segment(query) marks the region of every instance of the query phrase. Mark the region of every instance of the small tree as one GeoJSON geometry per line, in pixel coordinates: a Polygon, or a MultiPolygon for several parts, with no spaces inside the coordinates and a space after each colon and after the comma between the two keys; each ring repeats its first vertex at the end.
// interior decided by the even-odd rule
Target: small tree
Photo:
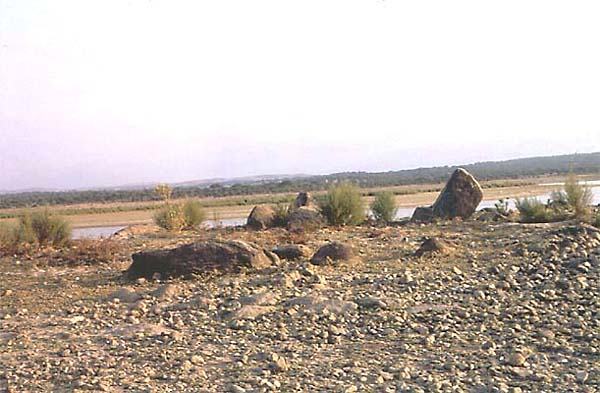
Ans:
{"type": "Polygon", "coordinates": [[[392,221],[396,215],[397,209],[395,198],[394,194],[389,191],[385,191],[378,194],[371,205],[371,209],[376,220],[388,223],[392,221]]]}
{"type": "Polygon", "coordinates": [[[365,218],[365,210],[361,195],[360,190],[357,186],[347,182],[332,186],[328,191],[324,199],[320,204],[321,213],[325,216],[331,225],[357,225],[363,222],[365,218]]]}

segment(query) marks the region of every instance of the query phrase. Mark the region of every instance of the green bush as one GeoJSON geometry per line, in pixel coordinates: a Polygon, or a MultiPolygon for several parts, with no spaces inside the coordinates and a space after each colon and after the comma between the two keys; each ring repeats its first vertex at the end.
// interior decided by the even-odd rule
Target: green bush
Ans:
{"type": "Polygon", "coordinates": [[[22,247],[31,247],[46,246],[61,247],[65,246],[70,242],[71,234],[71,229],[69,224],[64,218],[51,214],[47,209],[42,211],[26,212],[20,216],[16,226],[1,225],[0,230],[0,247],[5,251],[16,251],[22,247]]]}
{"type": "Polygon", "coordinates": [[[386,191],[376,195],[375,199],[371,205],[371,209],[376,220],[388,223],[389,222],[393,221],[396,214],[397,208],[394,194],[390,191],[386,191]]]}
{"type": "Polygon", "coordinates": [[[291,213],[291,205],[283,203],[280,203],[273,206],[274,216],[273,225],[277,227],[283,227],[287,226],[290,213],[291,213]]]}
{"type": "Polygon", "coordinates": [[[579,184],[576,176],[572,172],[567,178],[565,182],[564,191],[567,203],[576,218],[588,218],[591,212],[590,208],[593,198],[593,194],[591,188],[586,185],[579,184]]]}
{"type": "Polygon", "coordinates": [[[582,219],[589,219],[591,214],[591,207],[593,196],[591,188],[585,185],[579,184],[575,175],[570,173],[565,181],[564,190],[552,192],[548,206],[552,209],[557,219],[577,218],[582,219]]]}
{"type": "Polygon", "coordinates": [[[156,224],[160,227],[169,231],[177,232],[182,230],[185,226],[185,221],[182,209],[180,205],[176,204],[166,204],[156,211],[153,218],[156,224]]]}
{"type": "Polygon", "coordinates": [[[25,227],[26,236],[30,236],[29,232],[33,232],[35,239],[40,246],[45,246],[47,245],[61,247],[65,245],[70,241],[71,235],[71,228],[68,222],[63,218],[52,214],[47,210],[33,212],[28,218],[23,217],[20,221],[20,226],[25,227]],[[31,230],[29,229],[29,225],[31,226],[31,230]]]}
{"type": "Polygon", "coordinates": [[[546,204],[543,203],[536,198],[525,198],[521,199],[516,199],[516,207],[520,214],[520,221],[526,223],[543,223],[553,221],[554,219],[552,212],[552,210],[548,208],[546,204]]]}
{"type": "Polygon", "coordinates": [[[356,225],[362,223],[365,218],[365,211],[359,188],[351,183],[344,182],[344,183],[330,187],[325,197],[320,204],[321,213],[325,216],[331,225],[356,225]]]}
{"type": "Polygon", "coordinates": [[[166,203],[154,213],[154,222],[160,227],[169,231],[177,232],[183,230],[188,230],[193,229],[203,222],[206,216],[205,212],[199,202],[195,200],[189,200],[182,204],[166,203]]]}
{"type": "Polygon", "coordinates": [[[184,229],[194,229],[204,221],[206,217],[206,214],[201,205],[199,201],[190,199],[185,202],[182,209],[184,218],[184,229]]]}

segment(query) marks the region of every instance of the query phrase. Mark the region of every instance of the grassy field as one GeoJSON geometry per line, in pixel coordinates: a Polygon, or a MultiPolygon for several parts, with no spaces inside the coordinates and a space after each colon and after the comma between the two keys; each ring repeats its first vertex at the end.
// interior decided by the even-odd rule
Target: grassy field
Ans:
{"type": "MultiPolygon", "coordinates": [[[[123,202],[121,203],[91,203],[75,205],[51,207],[51,210],[57,214],[64,215],[75,228],[106,226],[115,226],[150,223],[155,210],[161,202],[123,202]]],[[[207,219],[216,220],[246,217],[255,205],[264,204],[289,203],[295,198],[295,194],[263,194],[257,195],[199,199],[207,214],[207,219]]],[[[485,200],[496,200],[502,198],[512,198],[534,196],[547,193],[558,188],[557,186],[546,186],[540,184],[561,182],[565,178],[553,176],[535,178],[496,180],[482,183],[485,200]]],[[[443,184],[436,184],[414,185],[380,188],[373,188],[363,189],[364,198],[367,203],[371,202],[375,193],[388,189],[396,194],[396,201],[399,207],[410,207],[422,205],[428,205],[434,202],[443,184]]],[[[0,222],[12,222],[22,213],[23,209],[0,209],[0,222]]],[[[580,177],[586,180],[600,180],[600,175],[589,175],[580,177]]],[[[316,192],[315,196],[324,192],[316,192]]]]}

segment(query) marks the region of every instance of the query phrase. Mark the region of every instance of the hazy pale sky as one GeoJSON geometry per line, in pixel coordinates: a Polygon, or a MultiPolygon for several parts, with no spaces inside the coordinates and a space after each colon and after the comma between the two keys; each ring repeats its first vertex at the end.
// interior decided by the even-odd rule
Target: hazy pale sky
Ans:
{"type": "Polygon", "coordinates": [[[405,1],[387,0],[161,1],[157,0],[35,1],[0,0],[0,189],[87,187],[156,181],[171,181],[279,173],[326,173],[349,170],[379,171],[539,155],[600,151],[600,1],[405,1]]]}

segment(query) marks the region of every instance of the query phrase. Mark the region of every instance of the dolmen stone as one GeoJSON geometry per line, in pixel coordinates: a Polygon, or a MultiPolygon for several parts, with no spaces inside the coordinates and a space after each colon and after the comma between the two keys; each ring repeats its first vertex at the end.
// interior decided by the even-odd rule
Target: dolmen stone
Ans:
{"type": "Polygon", "coordinates": [[[280,263],[279,256],[254,244],[236,240],[210,240],[208,241],[200,241],[172,249],[141,252],[133,255],[133,262],[127,271],[127,275],[131,278],[137,278],[141,277],[152,278],[157,272],[163,278],[170,277],[189,276],[196,274],[215,272],[227,273],[232,272],[237,272],[244,269],[263,269],[280,263]]]}
{"type": "Polygon", "coordinates": [[[461,168],[457,168],[453,173],[437,199],[431,207],[422,207],[416,209],[411,220],[418,222],[430,222],[437,218],[439,219],[468,218],[475,212],[479,204],[483,198],[483,190],[475,178],[468,172],[461,168]]]}
{"type": "Polygon", "coordinates": [[[325,220],[323,216],[317,210],[310,208],[305,207],[301,207],[293,210],[289,215],[287,225],[288,230],[293,232],[306,231],[310,231],[318,229],[324,226],[325,220]]]}

